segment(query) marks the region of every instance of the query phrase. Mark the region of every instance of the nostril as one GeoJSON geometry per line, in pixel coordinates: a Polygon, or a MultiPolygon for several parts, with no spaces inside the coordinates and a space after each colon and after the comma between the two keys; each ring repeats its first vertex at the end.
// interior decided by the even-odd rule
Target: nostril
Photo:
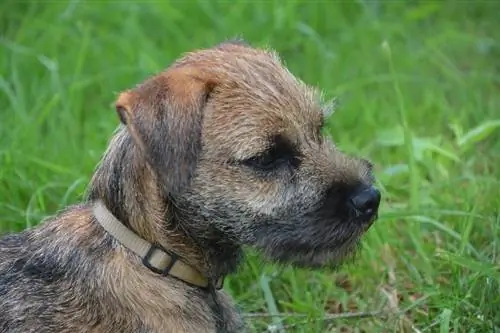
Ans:
{"type": "Polygon", "coordinates": [[[381,195],[379,191],[375,187],[371,186],[369,187],[365,187],[357,191],[350,199],[351,203],[358,212],[362,214],[371,214],[375,213],[378,209],[380,203],[381,195]]]}

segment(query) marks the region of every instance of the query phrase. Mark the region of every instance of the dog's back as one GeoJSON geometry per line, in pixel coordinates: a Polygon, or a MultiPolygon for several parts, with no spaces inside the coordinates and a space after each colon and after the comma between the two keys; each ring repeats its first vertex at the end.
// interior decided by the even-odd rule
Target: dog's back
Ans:
{"type": "Polygon", "coordinates": [[[32,238],[33,230],[5,236],[0,239],[0,332],[30,332],[35,330],[43,332],[40,325],[32,323],[44,321],[44,313],[50,312],[55,303],[52,296],[58,295],[54,282],[57,278],[54,266],[50,268],[44,255],[34,256],[34,245],[32,238]]]}
{"type": "Polygon", "coordinates": [[[99,313],[89,314],[89,304],[82,304],[90,300],[81,292],[91,286],[82,286],[83,276],[92,277],[91,266],[85,264],[88,258],[90,251],[99,249],[86,249],[76,246],[68,246],[73,240],[59,236],[63,233],[57,231],[60,227],[57,222],[59,218],[70,215],[83,209],[79,207],[71,207],[58,216],[49,220],[35,228],[21,232],[2,236],[0,240],[0,333],[29,332],[65,332],[74,327],[75,318],[86,321],[89,327],[99,324],[99,313]],[[78,308],[85,311],[76,312],[78,308]],[[80,294],[79,298],[74,296],[80,294]]]}

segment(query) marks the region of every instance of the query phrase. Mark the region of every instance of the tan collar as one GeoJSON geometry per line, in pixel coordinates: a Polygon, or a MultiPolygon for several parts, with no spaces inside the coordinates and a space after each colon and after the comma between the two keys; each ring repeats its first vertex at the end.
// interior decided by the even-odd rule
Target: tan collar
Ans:
{"type": "MultiPolygon", "coordinates": [[[[159,246],[150,243],[137,235],[118,220],[105,206],[101,201],[97,201],[93,207],[93,212],[96,219],[109,234],[110,234],[124,246],[139,256],[145,266],[154,272],[163,276],[170,275],[192,285],[204,288],[211,286],[211,281],[196,269],[182,261],[176,254],[168,251],[159,246]]],[[[214,283],[214,287],[218,290],[222,288],[224,279],[223,277],[214,283]]]]}

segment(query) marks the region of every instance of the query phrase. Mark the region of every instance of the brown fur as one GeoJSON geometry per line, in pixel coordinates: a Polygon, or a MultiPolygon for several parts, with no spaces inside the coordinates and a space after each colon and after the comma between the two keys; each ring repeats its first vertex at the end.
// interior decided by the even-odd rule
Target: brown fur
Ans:
{"type": "Polygon", "coordinates": [[[325,110],[318,93],[293,76],[282,64],[275,53],[251,47],[241,42],[228,42],[209,49],[188,53],[167,69],[134,88],[121,93],[115,105],[122,125],[115,134],[91,181],[87,199],[81,204],[69,207],[35,228],[0,238],[0,333],[141,332],[240,332],[245,329],[232,300],[222,290],[196,288],[169,276],[160,276],[142,265],[139,258],[120,245],[101,228],[91,213],[92,202],[100,198],[116,217],[142,237],[177,254],[212,280],[233,273],[242,259],[242,245],[253,246],[273,261],[305,267],[336,266],[353,254],[360,237],[372,223],[374,216],[365,221],[351,214],[347,200],[362,186],[372,186],[371,164],[361,159],[344,155],[320,134],[325,110]]]}

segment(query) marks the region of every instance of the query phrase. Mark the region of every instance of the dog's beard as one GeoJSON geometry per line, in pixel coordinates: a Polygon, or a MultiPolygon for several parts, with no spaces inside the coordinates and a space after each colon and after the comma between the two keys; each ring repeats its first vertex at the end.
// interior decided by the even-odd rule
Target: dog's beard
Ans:
{"type": "Polygon", "coordinates": [[[361,244],[359,240],[348,245],[332,250],[312,250],[308,252],[297,252],[289,254],[285,256],[282,255],[277,257],[275,252],[274,255],[270,253],[265,256],[281,265],[290,265],[294,267],[303,268],[337,270],[347,264],[354,262],[361,244]]]}
{"type": "Polygon", "coordinates": [[[303,268],[322,268],[335,269],[354,260],[359,249],[361,238],[368,227],[359,224],[353,221],[338,223],[327,223],[323,220],[317,221],[305,220],[307,221],[266,223],[258,226],[254,222],[254,231],[253,236],[245,242],[263,254],[264,257],[273,262],[280,264],[286,264],[303,268]]]}

